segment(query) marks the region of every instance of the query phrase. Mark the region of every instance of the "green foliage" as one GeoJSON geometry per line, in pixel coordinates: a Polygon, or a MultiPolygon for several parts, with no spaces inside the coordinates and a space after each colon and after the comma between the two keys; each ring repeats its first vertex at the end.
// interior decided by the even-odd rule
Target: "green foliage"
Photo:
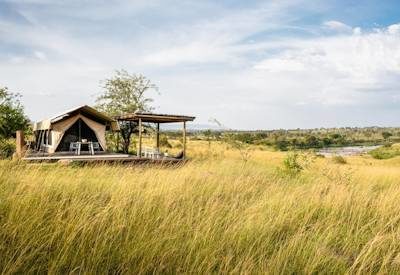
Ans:
{"type": "Polygon", "coordinates": [[[12,156],[15,151],[15,140],[13,139],[4,139],[0,138],[0,158],[3,159],[12,157],[12,156]]]}
{"type": "Polygon", "coordinates": [[[393,135],[392,133],[385,131],[383,132],[382,133],[382,137],[386,140],[393,135]]]}
{"type": "Polygon", "coordinates": [[[337,164],[345,164],[347,163],[346,159],[342,156],[338,155],[336,155],[332,157],[332,161],[337,164]]]}
{"type": "Polygon", "coordinates": [[[19,100],[20,95],[15,93],[9,92],[7,87],[1,88],[0,86],[0,138],[8,138],[15,137],[15,132],[18,130],[27,130],[29,126],[28,124],[29,122],[26,116],[25,116],[23,108],[19,100]]]}
{"type": "Polygon", "coordinates": [[[383,146],[369,152],[369,153],[373,158],[378,159],[389,159],[398,156],[400,156],[400,150],[399,146],[383,146]]]}
{"type": "Polygon", "coordinates": [[[304,168],[300,160],[301,156],[297,151],[293,151],[288,153],[283,161],[284,171],[291,175],[295,175],[301,172],[304,168]]]}
{"type": "MultiPolygon", "coordinates": [[[[233,138],[242,143],[247,144],[269,146],[281,151],[286,151],[294,149],[308,149],[330,147],[355,146],[362,145],[375,145],[383,143],[382,135],[385,137],[385,142],[400,142],[400,132],[399,128],[381,128],[377,127],[355,128],[345,127],[343,128],[332,128],[328,129],[324,128],[314,129],[273,130],[265,131],[211,131],[207,130],[200,133],[192,133],[192,135],[198,138],[205,137],[206,140],[211,140],[210,135],[216,136],[216,134],[223,135],[229,134],[233,138]]],[[[218,141],[219,137],[212,137],[218,141]]]]}
{"type": "Polygon", "coordinates": [[[278,172],[279,172],[284,175],[291,176],[297,176],[301,172],[306,169],[310,167],[311,164],[315,161],[316,157],[316,156],[309,152],[290,151],[286,155],[283,161],[283,168],[278,168],[278,172]]]}
{"type": "Polygon", "coordinates": [[[124,70],[117,70],[114,76],[102,82],[103,93],[96,99],[97,107],[101,110],[112,116],[116,115],[120,115],[124,113],[132,113],[138,111],[144,112],[153,110],[150,104],[153,100],[147,96],[147,93],[152,90],[157,90],[157,87],[148,79],[142,75],[130,74],[124,70]]]}
{"type": "MultiPolygon", "coordinates": [[[[147,93],[152,90],[157,90],[157,87],[148,79],[142,75],[130,74],[124,70],[117,70],[114,76],[105,80],[102,86],[104,92],[96,99],[96,107],[100,110],[112,116],[120,115],[124,113],[133,113],[137,111],[143,112],[147,112],[153,109],[150,104],[153,100],[147,96],[147,93]]],[[[119,123],[121,136],[122,136],[122,147],[124,152],[128,154],[131,141],[131,135],[138,131],[138,125],[136,122],[128,121],[120,121],[119,123]]]]}
{"type": "Polygon", "coordinates": [[[160,135],[159,143],[161,147],[172,148],[172,145],[169,143],[167,135],[161,134],[163,135],[160,135]]]}
{"type": "Polygon", "coordinates": [[[288,150],[290,145],[291,145],[290,142],[289,143],[285,137],[277,137],[275,140],[275,142],[274,147],[279,150],[283,151],[287,151],[288,150]]]}
{"type": "Polygon", "coordinates": [[[387,148],[391,148],[393,144],[394,143],[386,142],[383,144],[383,147],[387,148]]]}

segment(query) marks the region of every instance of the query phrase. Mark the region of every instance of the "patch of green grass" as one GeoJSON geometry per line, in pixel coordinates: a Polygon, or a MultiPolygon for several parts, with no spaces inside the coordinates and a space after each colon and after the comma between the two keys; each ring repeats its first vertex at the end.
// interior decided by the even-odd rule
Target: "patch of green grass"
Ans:
{"type": "Polygon", "coordinates": [[[383,146],[373,150],[368,153],[374,158],[377,159],[389,159],[398,156],[400,156],[400,146],[396,145],[391,145],[393,146],[383,146]]]}

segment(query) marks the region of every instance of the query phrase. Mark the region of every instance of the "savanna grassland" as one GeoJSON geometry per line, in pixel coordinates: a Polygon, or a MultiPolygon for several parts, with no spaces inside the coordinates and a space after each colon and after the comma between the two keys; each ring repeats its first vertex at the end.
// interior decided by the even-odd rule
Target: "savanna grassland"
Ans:
{"type": "Polygon", "coordinates": [[[288,164],[286,153],[273,151],[254,146],[245,153],[216,142],[191,141],[189,145],[191,160],[184,165],[175,167],[149,166],[93,165],[28,164],[23,162],[0,161],[0,271],[5,274],[18,273],[215,273],[361,273],[400,273],[400,157],[378,160],[369,156],[349,157],[341,161],[316,156],[310,153],[302,153],[295,161],[299,166],[288,164]]]}

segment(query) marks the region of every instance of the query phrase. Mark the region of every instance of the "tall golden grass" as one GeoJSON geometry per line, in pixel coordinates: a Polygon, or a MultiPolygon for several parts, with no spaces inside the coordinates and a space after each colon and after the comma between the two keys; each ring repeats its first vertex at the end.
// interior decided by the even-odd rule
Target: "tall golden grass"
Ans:
{"type": "Polygon", "coordinates": [[[0,162],[0,271],[5,274],[18,273],[272,273],[400,273],[400,159],[375,160],[367,156],[347,158],[347,164],[337,164],[328,159],[316,159],[297,176],[288,176],[279,169],[285,154],[255,149],[247,162],[243,161],[238,153],[215,144],[210,147],[198,143],[189,147],[198,148],[190,153],[193,160],[181,167],[103,165],[81,167],[52,164],[31,164],[6,161],[0,162]]]}

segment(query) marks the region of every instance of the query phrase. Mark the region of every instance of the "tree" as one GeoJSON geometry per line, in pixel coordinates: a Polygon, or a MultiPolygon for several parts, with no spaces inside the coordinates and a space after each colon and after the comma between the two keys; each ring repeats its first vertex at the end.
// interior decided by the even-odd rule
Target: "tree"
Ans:
{"type": "Polygon", "coordinates": [[[382,133],[382,137],[386,140],[393,135],[392,134],[392,133],[385,131],[383,132],[382,133]]]}
{"type": "MultiPolygon", "coordinates": [[[[98,108],[111,116],[120,115],[124,113],[133,113],[137,111],[146,112],[153,110],[150,104],[153,100],[145,95],[152,90],[158,91],[157,87],[148,79],[142,75],[130,74],[124,70],[117,70],[114,76],[102,82],[103,93],[96,100],[98,108]]],[[[136,132],[138,132],[138,126],[136,122],[128,121],[119,121],[120,131],[123,141],[123,149],[124,153],[128,153],[131,140],[131,135],[136,132]]]]}
{"type": "Polygon", "coordinates": [[[0,88],[0,138],[7,138],[14,137],[17,130],[26,130],[29,125],[29,121],[24,113],[23,107],[19,101],[20,95],[16,93],[9,92],[7,87],[0,88]]]}

